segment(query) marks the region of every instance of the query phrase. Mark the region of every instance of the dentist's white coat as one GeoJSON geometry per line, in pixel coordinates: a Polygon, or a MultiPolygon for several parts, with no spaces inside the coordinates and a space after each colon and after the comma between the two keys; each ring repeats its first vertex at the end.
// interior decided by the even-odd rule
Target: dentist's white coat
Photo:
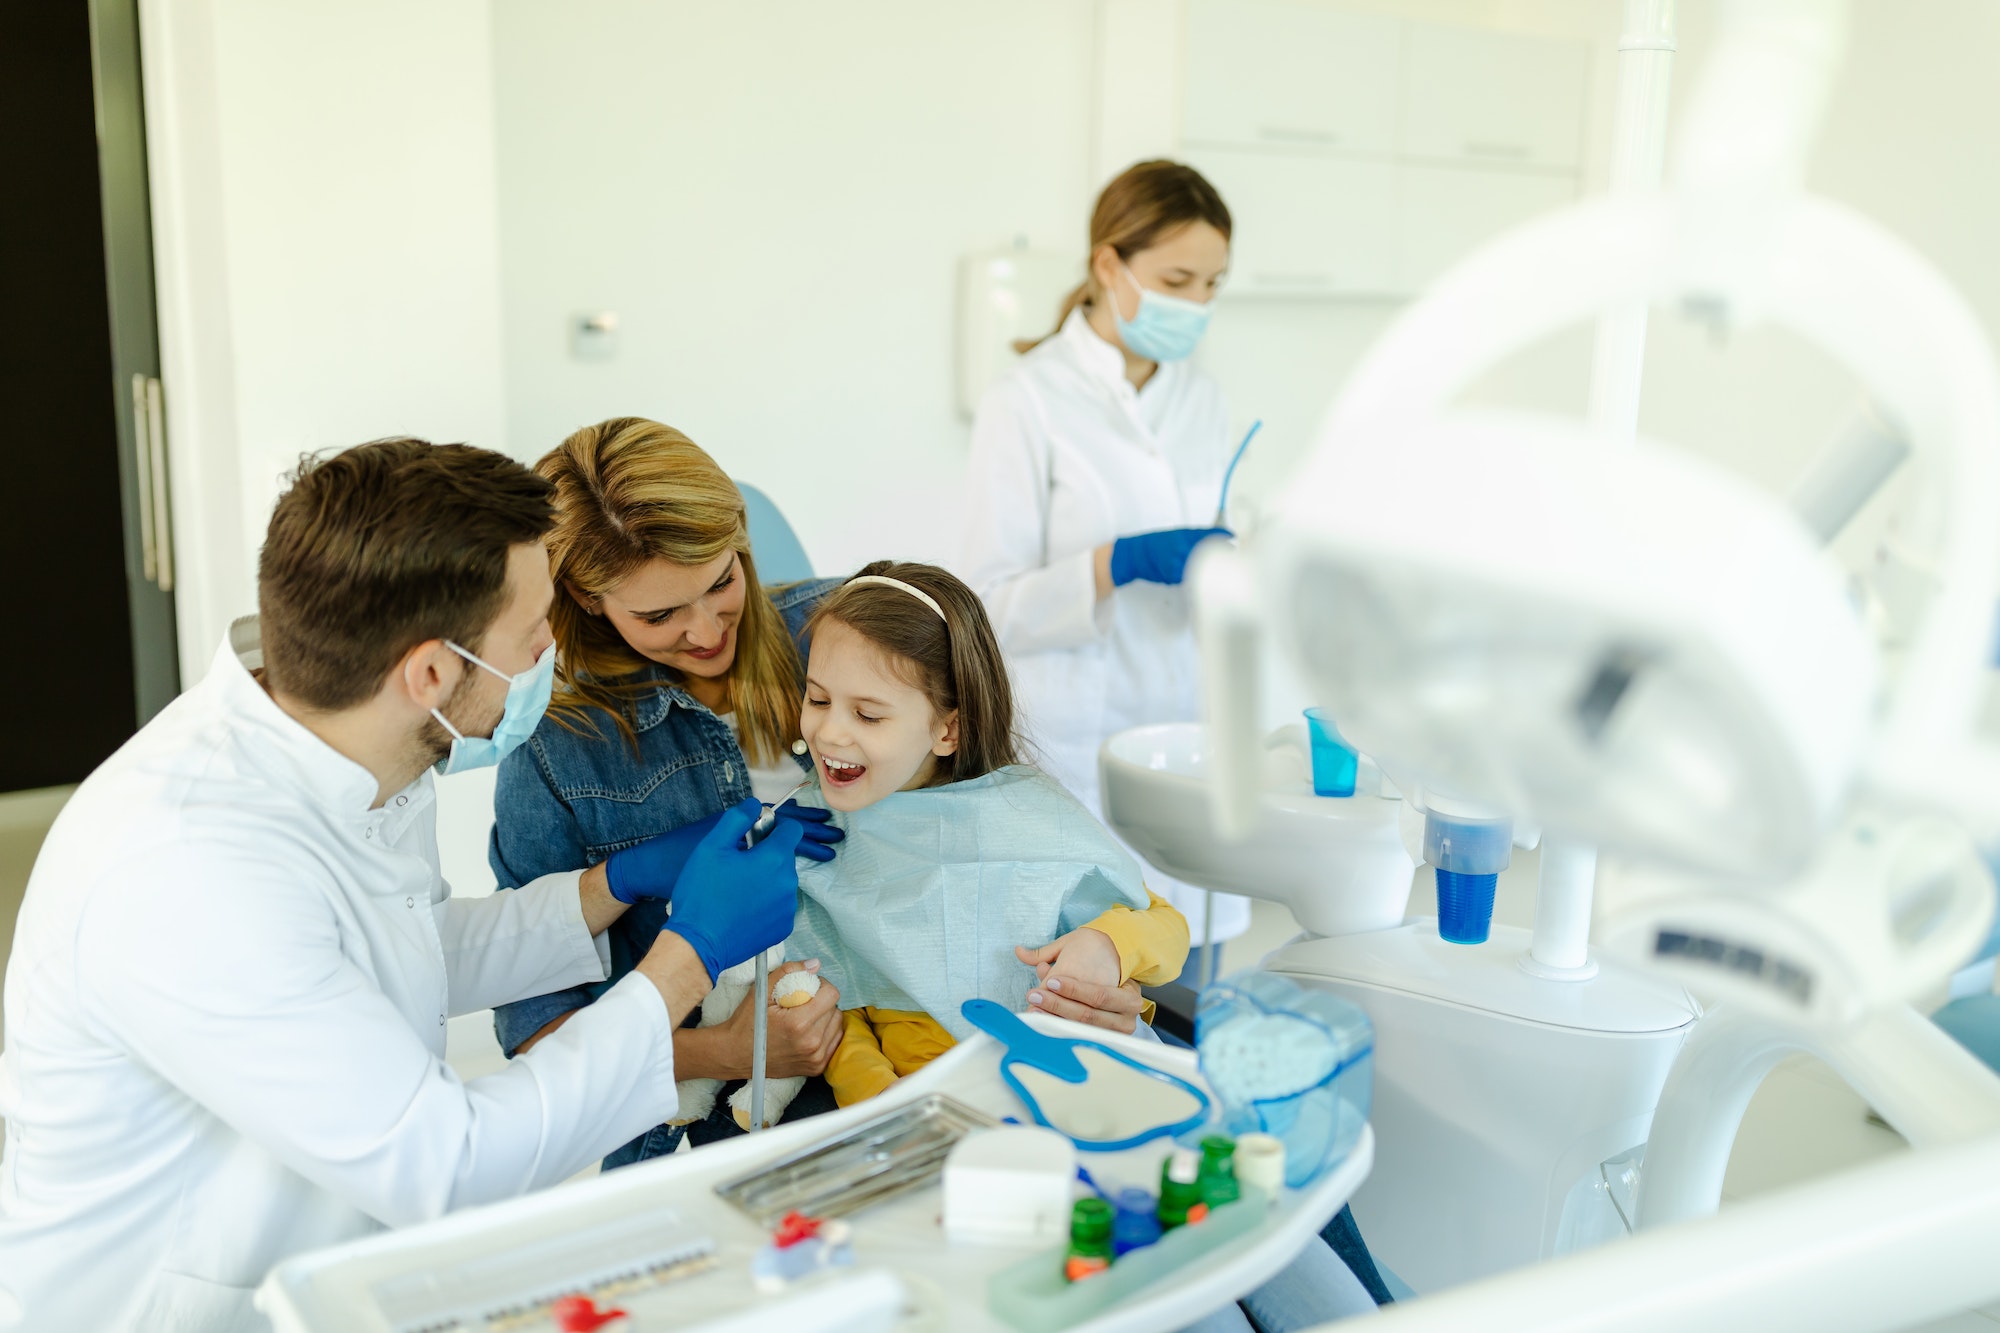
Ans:
{"type": "MultiPolygon", "coordinates": [[[[1200,718],[1197,662],[1185,589],[1133,581],[1100,602],[1095,595],[1093,551],[1114,538],[1163,529],[1213,525],[1230,446],[1226,404],[1215,381],[1185,361],[1162,363],[1140,391],[1125,378],[1122,353],[1093,332],[1080,309],[986,393],[975,416],[969,468],[967,530],[960,572],[984,600],[1011,665],[1024,722],[1043,766],[1101,815],[1097,752],[1104,739],[1130,726],[1200,718]]],[[[1187,915],[1195,944],[1201,943],[1203,893],[1149,869],[1147,884],[1187,915]]],[[[1250,921],[1247,899],[1217,894],[1214,937],[1219,941],[1242,933],[1250,921]]]]}
{"type": "Polygon", "coordinates": [[[575,872],[481,899],[452,899],[437,866],[433,779],[428,773],[375,810],[376,780],[281,712],[225,645],[204,681],[169,707],[83,783],[56,823],[32,873],[6,978],[0,1109],[8,1131],[0,1175],[0,1325],[37,1330],[228,1330],[265,1328],[249,1297],[272,1263],[300,1251],[556,1183],[662,1119],[675,1105],[671,1025],[657,988],[635,973],[503,1071],[464,1084],[444,1061],[447,1016],[606,977],[608,960],[584,925],[575,872]]]}

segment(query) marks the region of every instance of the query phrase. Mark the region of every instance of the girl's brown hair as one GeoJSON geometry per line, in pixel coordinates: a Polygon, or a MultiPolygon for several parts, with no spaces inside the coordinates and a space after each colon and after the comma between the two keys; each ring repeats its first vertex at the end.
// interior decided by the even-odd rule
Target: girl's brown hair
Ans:
{"type": "Polygon", "coordinates": [[[1163,159],[1138,162],[1112,180],[1098,196],[1091,218],[1086,278],[1063,298],[1052,332],[1038,339],[1016,341],[1015,351],[1025,353],[1057,333],[1075,308],[1091,305],[1103,295],[1090,268],[1100,247],[1110,245],[1123,262],[1185,227],[1198,222],[1208,223],[1229,240],[1232,232],[1232,218],[1219,193],[1197,170],[1185,164],[1163,159]]]}
{"type": "Polygon", "coordinates": [[[652,559],[698,568],[731,551],[739,557],[745,593],[734,661],[726,680],[744,754],[752,765],[776,765],[797,739],[802,677],[797,651],[777,610],[760,588],[749,543],[745,506],[740,491],[714,461],[682,432],[650,420],[618,417],[577,431],[539,461],[535,470],[555,486],[556,524],[547,539],[553,578],[560,586],[550,618],[558,647],[557,688],[549,712],[574,732],[590,727],[589,708],[606,711],[637,750],[633,703],[651,684],[631,677],[652,663],[629,646],[608,619],[585,610],[567,589],[600,598],[652,559]]]}
{"type": "Polygon", "coordinates": [[[866,566],[859,574],[889,577],[922,590],[944,611],[943,619],[907,591],[880,584],[848,582],[823,600],[807,624],[808,635],[829,619],[844,624],[888,655],[892,670],[925,695],[937,715],[958,714],[959,744],[954,754],[938,759],[933,785],[969,780],[1022,761],[1010,682],[998,641],[979,596],[953,574],[929,564],[879,561],[866,566]]]}

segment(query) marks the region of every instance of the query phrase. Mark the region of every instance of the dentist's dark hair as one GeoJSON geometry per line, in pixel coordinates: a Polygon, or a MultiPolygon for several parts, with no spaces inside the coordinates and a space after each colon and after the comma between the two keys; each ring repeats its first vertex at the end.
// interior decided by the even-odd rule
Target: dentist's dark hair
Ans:
{"type": "Polygon", "coordinates": [[[959,745],[953,754],[939,758],[932,785],[969,780],[1022,761],[1010,679],[998,640],[980,598],[960,579],[939,567],[920,563],[880,561],[867,565],[858,575],[890,577],[922,591],[938,604],[944,619],[906,590],[881,584],[848,582],[829,594],[810,618],[805,631],[809,637],[828,621],[839,621],[884,652],[892,672],[924,694],[937,715],[958,714],[959,745]]]}
{"type": "Polygon", "coordinates": [[[1109,244],[1123,262],[1194,223],[1207,223],[1230,240],[1233,225],[1230,213],[1217,189],[1192,166],[1162,159],[1138,162],[1113,179],[1099,195],[1091,216],[1085,280],[1064,297],[1051,332],[1041,338],[1016,341],[1014,349],[1024,354],[1056,334],[1075,309],[1092,304],[1103,295],[1089,269],[1100,248],[1109,244]]]}
{"type": "Polygon", "coordinates": [[[508,562],[513,547],[540,541],[554,523],[553,485],[506,455],[464,444],[433,444],[413,438],[390,438],[303,459],[274,508],[258,564],[258,601],[264,676],[270,688],[317,710],[336,711],[370,699],[409,650],[431,639],[449,639],[478,652],[486,632],[505,606],[508,562]]]}

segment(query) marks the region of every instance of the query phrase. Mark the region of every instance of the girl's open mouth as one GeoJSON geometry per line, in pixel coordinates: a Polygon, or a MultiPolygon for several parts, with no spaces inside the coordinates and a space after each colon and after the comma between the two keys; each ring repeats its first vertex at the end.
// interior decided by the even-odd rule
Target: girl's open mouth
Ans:
{"type": "Polygon", "coordinates": [[[859,781],[865,774],[867,770],[865,765],[852,764],[822,757],[821,767],[828,785],[835,788],[850,786],[859,781]]]}

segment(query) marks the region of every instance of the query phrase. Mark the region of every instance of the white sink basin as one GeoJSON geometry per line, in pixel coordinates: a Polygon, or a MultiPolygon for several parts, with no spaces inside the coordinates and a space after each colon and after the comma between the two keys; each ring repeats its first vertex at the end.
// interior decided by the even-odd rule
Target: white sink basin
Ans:
{"type": "Polygon", "coordinates": [[[1099,753],[1102,799],[1107,821],[1151,866],[1194,885],[1277,901],[1289,907],[1303,928],[1320,936],[1388,929],[1402,923],[1416,868],[1399,833],[1400,800],[1374,795],[1327,799],[1313,796],[1304,758],[1289,745],[1266,756],[1257,830],[1248,840],[1223,843],[1214,832],[1208,798],[1206,729],[1191,723],[1140,727],[1111,736],[1099,753]]]}

